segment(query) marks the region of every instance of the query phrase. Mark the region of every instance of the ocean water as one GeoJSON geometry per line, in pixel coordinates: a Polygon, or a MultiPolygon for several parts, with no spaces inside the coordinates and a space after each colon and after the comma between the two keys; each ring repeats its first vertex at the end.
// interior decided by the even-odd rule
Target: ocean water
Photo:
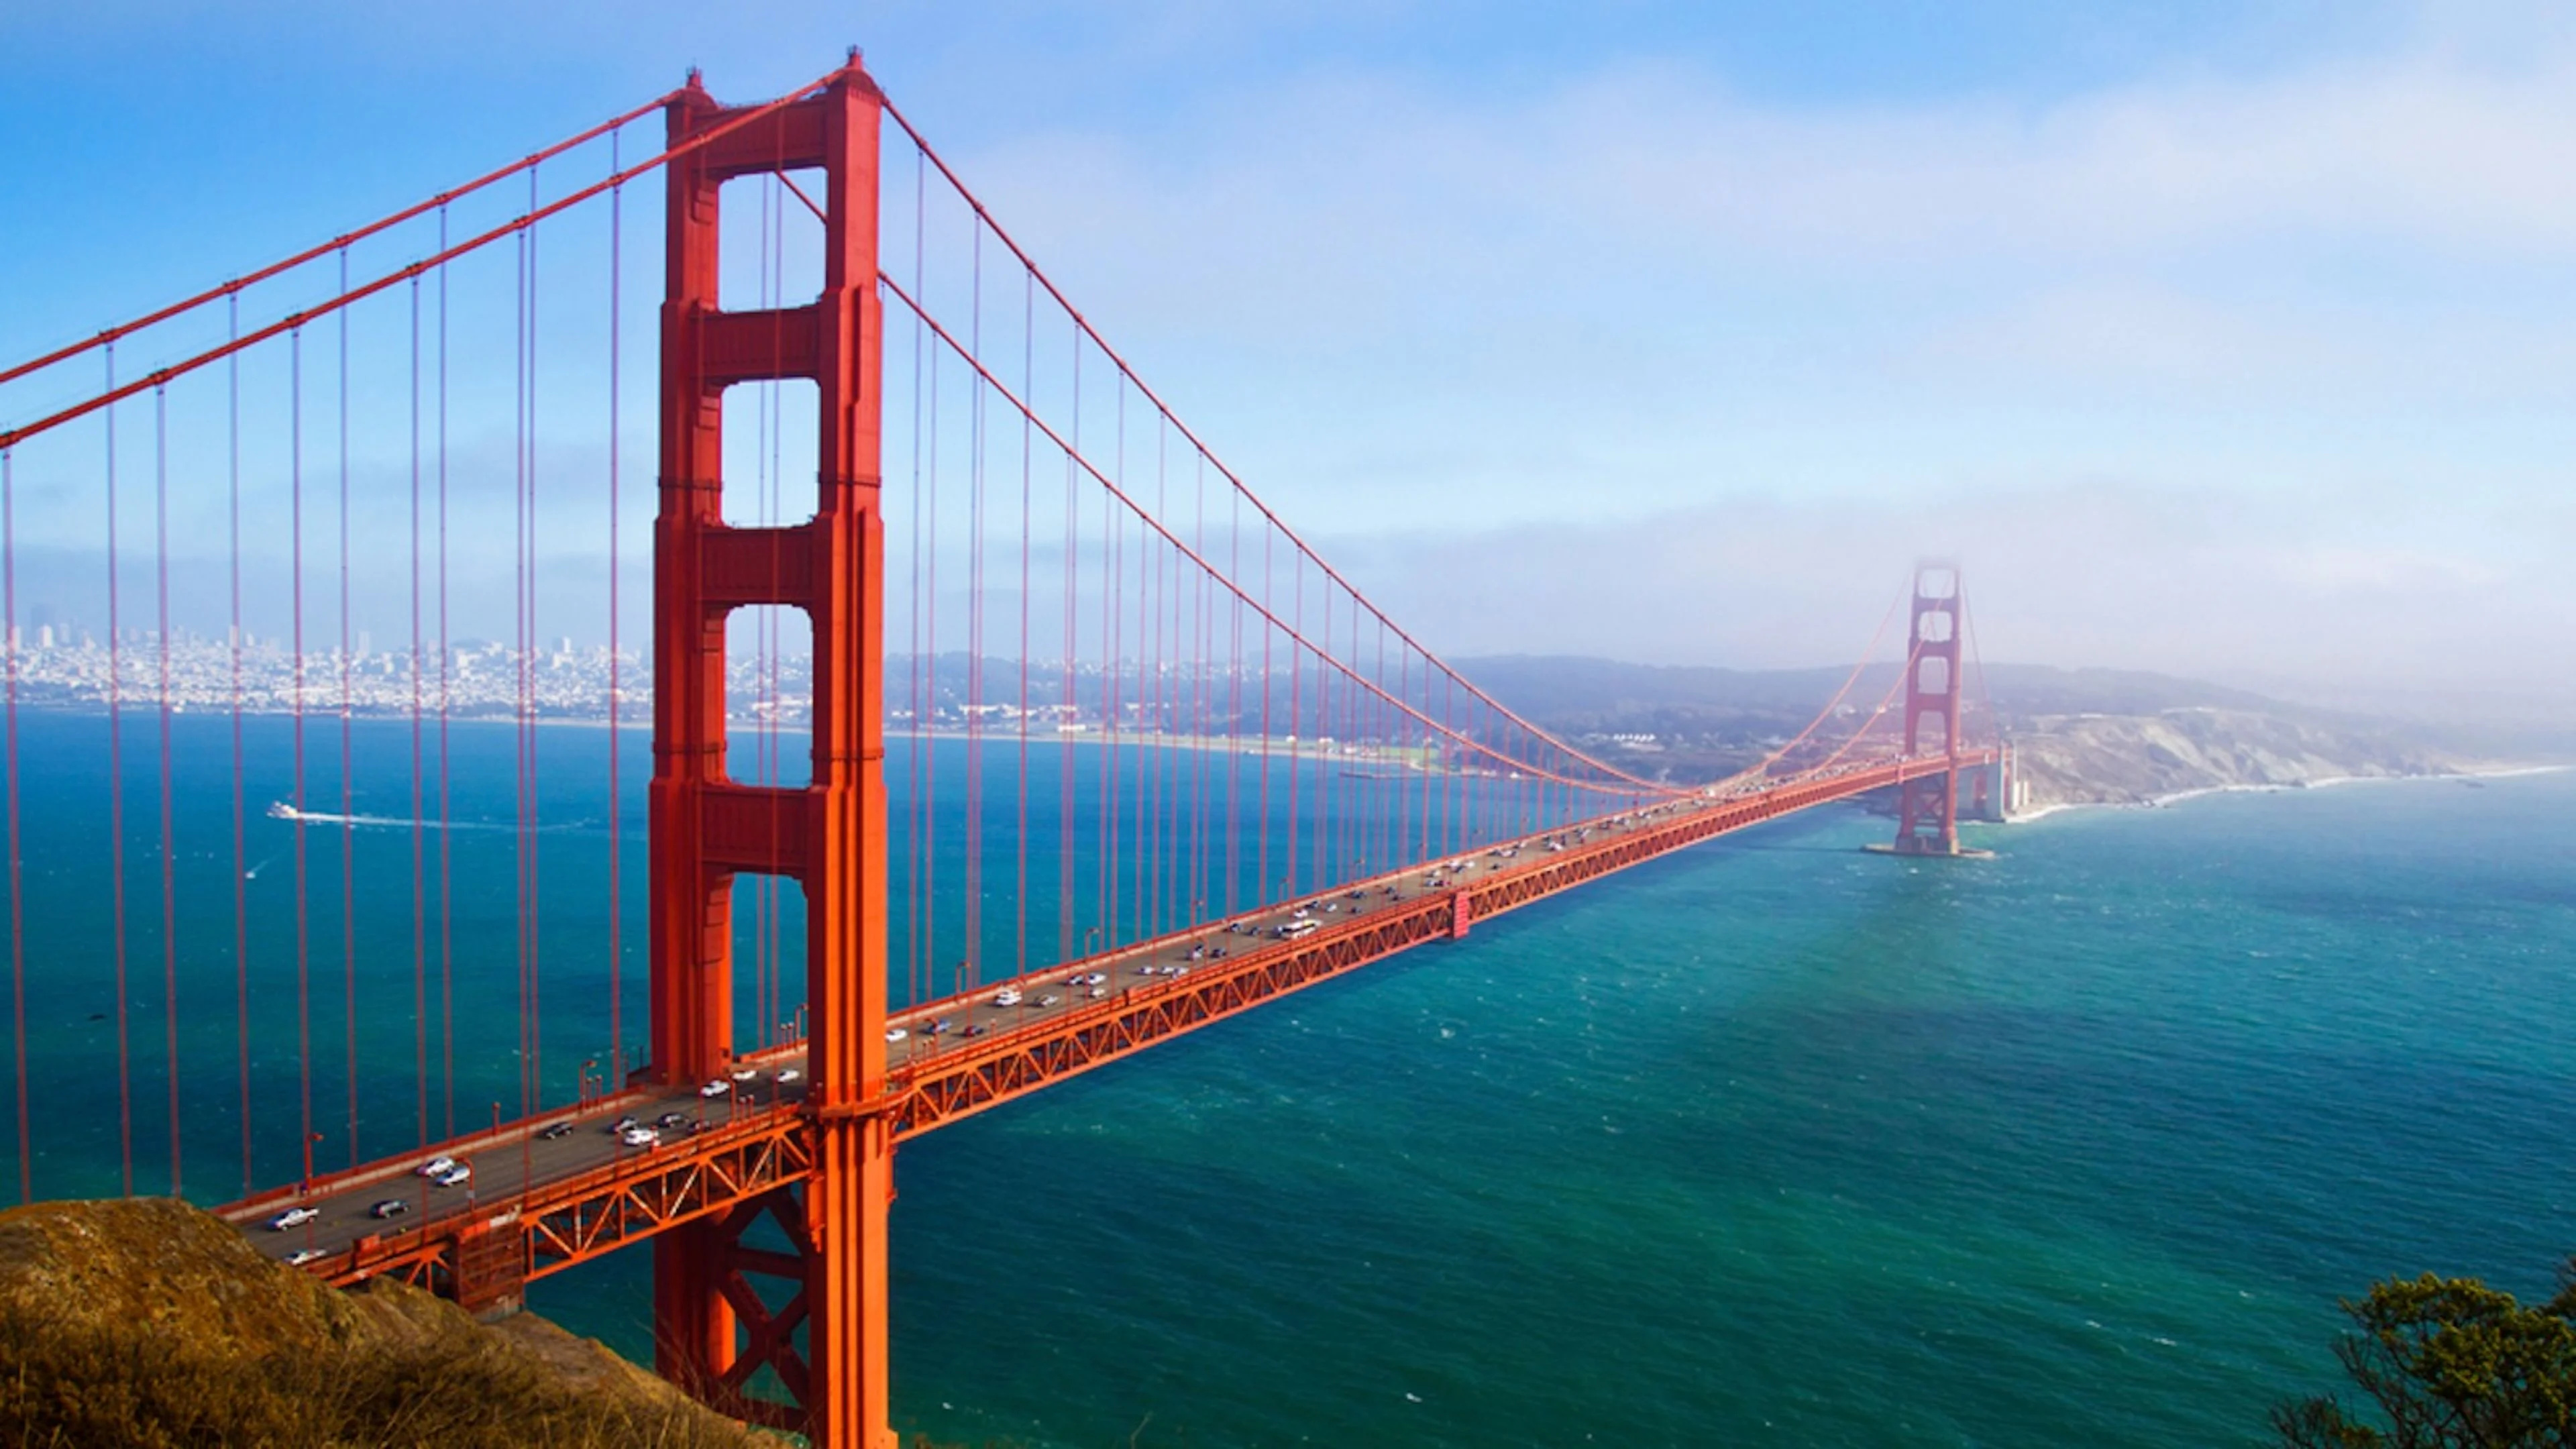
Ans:
{"type": "MultiPolygon", "coordinates": [[[[2152,811],[2079,811],[1974,834],[1995,859],[1910,863],[1860,852],[1886,825],[1851,808],[1807,814],[1646,866],[907,1144],[897,1163],[893,1350],[898,1423],[949,1440],[1033,1445],[2146,1445],[2259,1443],[2272,1400],[2334,1388],[2335,1298],[2390,1272],[2464,1272],[2540,1293],[2576,1229],[2576,775],[2211,796],[2152,811]]],[[[31,990],[40,1194],[114,1189],[121,1169],[99,937],[96,728],[36,724],[50,764],[30,774],[31,990]]],[[[604,731],[542,731],[546,800],[548,1082],[605,1039],[601,906],[604,731]]],[[[361,1140],[390,1151],[415,1132],[408,828],[352,831],[362,876],[384,895],[359,907],[361,1140]]],[[[190,1196],[219,1200],[237,1164],[228,872],[179,892],[183,1123],[190,1196]]],[[[463,830],[450,843],[494,915],[456,964],[460,992],[488,1006],[457,1028],[460,1098],[515,1091],[508,834],[463,830]]],[[[157,874],[130,870],[138,1189],[164,1190],[157,874]]],[[[540,1282],[535,1307],[642,1358],[651,1351],[645,1258],[634,1253],[540,1282]]],[[[263,1177],[296,1150],[297,1063],[263,1046],[252,1118],[263,1177]]],[[[459,749],[460,821],[509,818],[510,732],[459,749]]],[[[253,1017],[292,1033],[291,920],[253,944],[253,1017]]],[[[356,743],[360,795],[408,801],[407,738],[398,727],[356,743]]],[[[180,787],[182,854],[229,855],[229,804],[180,787]]],[[[336,876],[315,871],[312,969],[339,973],[336,876]]],[[[317,1117],[338,1127],[340,1038],[317,1027],[317,1117]]],[[[641,987],[641,917],[625,929],[629,988],[641,987]]],[[[250,751],[263,790],[282,756],[271,738],[250,751]]],[[[340,836],[307,834],[335,871],[340,836]]]]}
{"type": "MultiPolygon", "coordinates": [[[[951,1440],[1039,1445],[2255,1445],[2274,1399],[2334,1389],[2335,1298],[2390,1272],[2466,1272],[2539,1293],[2576,1237],[2576,776],[2205,797],[2155,811],[2081,811],[1980,833],[1994,860],[1906,863],[1859,852],[1885,825],[1850,809],[1790,820],[1645,867],[907,1145],[897,1166],[893,1351],[898,1422],[951,1440]]],[[[539,1307],[641,1352],[644,1279],[615,1263],[540,1285],[539,1307]]]]}

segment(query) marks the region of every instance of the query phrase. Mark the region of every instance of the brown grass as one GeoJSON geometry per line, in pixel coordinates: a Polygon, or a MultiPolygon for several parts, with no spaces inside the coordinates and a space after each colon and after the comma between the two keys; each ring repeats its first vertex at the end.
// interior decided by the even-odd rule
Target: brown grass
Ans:
{"type": "Polygon", "coordinates": [[[16,1449],[193,1448],[197,1446],[258,1446],[262,1449],[359,1449],[363,1446],[562,1446],[566,1449],[742,1449],[759,1442],[748,1431],[685,1403],[582,1391],[468,1321],[402,1344],[357,1344],[311,1353],[209,1354],[165,1330],[68,1327],[10,1307],[0,1316],[0,1444],[16,1449]]]}
{"type": "Polygon", "coordinates": [[[781,1443],[710,1412],[597,1345],[525,1316],[495,1330],[419,1290],[382,1282],[345,1294],[261,1258],[235,1229],[182,1204],[165,1200],[38,1204],[0,1214],[0,1449],[195,1449],[195,1445],[275,1449],[369,1449],[373,1446],[562,1446],[566,1449],[745,1449],[781,1443]]]}

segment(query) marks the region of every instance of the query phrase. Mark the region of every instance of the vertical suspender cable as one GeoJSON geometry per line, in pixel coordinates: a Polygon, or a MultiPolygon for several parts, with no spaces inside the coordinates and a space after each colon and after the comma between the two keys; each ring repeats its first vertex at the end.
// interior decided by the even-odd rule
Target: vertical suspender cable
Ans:
{"type": "Polygon", "coordinates": [[[939,444],[939,357],[932,354],[927,389],[926,502],[922,507],[925,542],[919,579],[926,694],[915,723],[921,760],[919,852],[923,960],[932,995],[966,987],[961,976],[944,988],[940,983],[937,941],[938,901],[936,893],[938,814],[936,805],[938,765],[934,728],[939,712],[940,684],[938,672],[939,444]]]}
{"type": "Polygon", "coordinates": [[[414,998],[416,1146],[430,1141],[427,1057],[427,919],[424,754],[424,642],[421,571],[421,328],[419,279],[414,277],[409,288],[408,389],[409,512],[408,517],[410,756],[412,939],[414,998]]]}
{"type": "Polygon", "coordinates": [[[531,643],[527,608],[528,316],[529,291],[527,237],[523,231],[515,236],[514,319],[513,619],[514,885],[514,946],[517,1006],[516,1066],[518,1071],[520,1116],[529,1113],[528,1065],[530,1060],[529,936],[527,797],[528,668],[531,643]]]}
{"type": "Polygon", "coordinates": [[[32,1201],[32,1147],[27,1062],[23,881],[20,823],[18,696],[21,645],[15,608],[14,528],[14,459],[11,450],[0,448],[0,628],[4,628],[7,652],[5,769],[7,874],[10,906],[10,950],[16,1125],[20,1203],[32,1201]]]}
{"type": "Polygon", "coordinates": [[[1273,631],[1286,636],[1287,701],[1284,724],[1285,772],[1278,840],[1282,874],[1275,883],[1279,904],[1285,904],[1295,897],[1301,848],[1299,825],[1301,743],[1304,737],[1302,714],[1303,650],[1303,596],[1302,559],[1291,555],[1291,582],[1286,592],[1290,605],[1289,622],[1283,627],[1273,621],[1273,631]]]}
{"type": "Polygon", "coordinates": [[[980,372],[980,225],[970,222],[970,312],[966,471],[965,586],[966,637],[962,730],[964,738],[962,846],[963,978],[966,984],[981,985],[981,742],[979,721],[981,664],[983,529],[983,387],[980,372]]]}
{"type": "MultiPolygon", "coordinates": [[[[762,789],[777,786],[777,722],[774,708],[775,610],[763,609],[753,615],[752,701],[753,782],[762,789]]],[[[774,871],[781,841],[773,814],[768,839],[770,870],[752,875],[752,937],[753,1039],[761,1048],[768,1046],[777,877],[774,871]]],[[[752,525],[765,528],[775,525],[777,411],[780,398],[778,382],[773,376],[754,387],[752,525]]],[[[780,186],[776,174],[762,177],[755,210],[758,226],[755,248],[755,305],[771,312],[773,341],[772,372],[783,352],[783,321],[774,311],[779,297],[777,268],[780,186]]],[[[774,571],[780,552],[773,534],[769,557],[774,571]]]]}
{"type": "Polygon", "coordinates": [[[290,330],[290,450],[292,697],[291,707],[293,824],[299,1087],[299,1148],[307,1165],[304,1185],[310,1186],[310,1151],[314,1136],[311,1065],[309,862],[306,807],[306,722],[302,476],[301,327],[290,330]]]}
{"type": "MultiPolygon", "coordinates": [[[[1212,601],[1205,572],[1194,570],[1191,576],[1191,628],[1193,667],[1190,761],[1193,767],[1190,803],[1191,899],[1187,922],[1194,930],[1201,922],[1211,892],[1208,879],[1207,795],[1211,728],[1207,716],[1207,677],[1209,662],[1209,617],[1212,601]]],[[[1206,558],[1205,454],[1194,451],[1194,516],[1195,552],[1206,558]]]]}
{"type": "MultiPolygon", "coordinates": [[[[1065,452],[1065,521],[1062,545],[1063,591],[1062,689],[1058,703],[1058,961],[1074,958],[1075,916],[1074,817],[1077,809],[1075,745],[1069,727],[1076,721],[1078,701],[1078,599],[1079,523],[1076,462],[1072,451],[1065,452]]],[[[1078,329],[1073,334],[1071,377],[1072,423],[1077,449],[1081,414],[1081,341],[1078,329]]]]}
{"type": "MultiPolygon", "coordinates": [[[[781,612],[772,608],[762,612],[765,628],[762,667],[766,690],[766,763],[768,783],[777,787],[783,780],[779,674],[783,644],[781,612]]],[[[762,928],[767,932],[768,1016],[763,1018],[763,1035],[766,1039],[772,1022],[784,1017],[785,955],[783,936],[783,878],[773,871],[759,882],[767,897],[762,928]]],[[[768,275],[773,319],[774,371],[783,370],[784,292],[784,172],[766,185],[770,205],[768,275]]],[[[783,522],[783,397],[780,382],[774,378],[768,384],[767,523],[774,528],[783,522]]],[[[783,569],[783,541],[772,535],[772,572],[783,569]]],[[[777,817],[771,817],[773,860],[777,852],[777,817]]],[[[784,129],[778,133],[783,167],[784,129]]]]}
{"type": "MultiPolygon", "coordinates": [[[[1105,577],[1104,616],[1108,621],[1105,644],[1110,693],[1107,711],[1106,789],[1103,794],[1106,846],[1103,859],[1107,882],[1104,945],[1115,949],[1124,939],[1120,907],[1126,884],[1123,842],[1122,750],[1119,739],[1123,722],[1126,616],[1123,604],[1126,587],[1125,523],[1117,514],[1115,500],[1104,495],[1104,511],[1110,548],[1109,568],[1105,577]]],[[[1125,380],[1122,374],[1115,394],[1114,437],[1115,470],[1122,488],[1125,484],[1125,380]]]]}
{"type": "MultiPolygon", "coordinates": [[[[620,737],[621,728],[620,521],[620,366],[622,271],[622,183],[610,192],[608,360],[608,482],[607,494],[608,570],[608,741],[607,847],[609,1067],[604,1085],[613,1090],[623,1086],[621,869],[622,865],[620,737]]],[[[611,131],[612,174],[621,170],[622,126],[611,131]]]]}
{"type": "MultiPolygon", "coordinates": [[[[1149,532],[1142,534],[1151,568],[1149,578],[1140,578],[1140,607],[1150,609],[1151,624],[1140,630],[1140,636],[1150,641],[1152,664],[1148,697],[1152,731],[1148,741],[1149,774],[1140,783],[1140,812],[1144,817],[1142,837],[1151,871],[1151,883],[1143,895],[1147,915],[1139,937],[1149,939],[1162,933],[1169,913],[1167,900],[1170,853],[1164,808],[1168,730],[1167,690],[1163,596],[1168,590],[1167,560],[1171,551],[1149,532]]],[[[1167,429],[1157,417],[1155,465],[1156,517],[1166,517],[1167,429]]]]}
{"type": "MultiPolygon", "coordinates": [[[[227,358],[228,515],[229,683],[231,766],[233,936],[235,977],[237,1106],[244,1196],[250,1195],[254,1183],[248,1010],[247,880],[242,677],[242,657],[245,646],[241,605],[239,359],[237,354],[227,358]]],[[[228,298],[228,337],[238,338],[238,297],[228,298]]]]}
{"type": "MultiPolygon", "coordinates": [[[[540,739],[536,726],[538,679],[534,649],[540,636],[539,481],[538,465],[539,311],[538,231],[533,222],[527,230],[528,260],[527,547],[528,632],[531,651],[525,662],[528,697],[524,728],[527,781],[527,821],[529,1018],[528,1090],[524,1111],[533,1114],[542,1103],[542,947],[540,739]]],[[[529,169],[531,214],[536,210],[538,191],[537,167],[529,169]]]]}
{"type": "MultiPolygon", "coordinates": [[[[1242,707],[1242,664],[1243,601],[1240,593],[1229,593],[1228,602],[1227,751],[1225,769],[1225,884],[1222,907],[1229,918],[1237,913],[1241,864],[1239,815],[1242,707]]],[[[1228,572],[1234,579],[1241,579],[1240,497],[1229,497],[1228,572]]]]}
{"type": "MultiPolygon", "coordinates": [[[[125,848],[121,724],[121,629],[117,518],[117,477],[115,411],[112,405],[104,411],[106,446],[106,549],[109,646],[107,702],[114,967],[118,1053],[122,1195],[133,1196],[133,1145],[127,967],[125,848]]],[[[114,346],[109,344],[105,352],[110,389],[114,387],[114,346]]]]}
{"type": "MultiPolygon", "coordinates": [[[[925,320],[916,312],[913,319],[913,343],[911,457],[909,604],[910,655],[907,662],[909,717],[907,768],[909,829],[905,911],[909,996],[916,1004],[931,995],[923,950],[927,902],[922,889],[924,879],[925,759],[928,749],[924,670],[922,529],[925,498],[923,488],[925,320]]],[[[914,262],[916,295],[921,287],[926,227],[926,161],[916,147],[914,262]]]]}
{"type": "MultiPolygon", "coordinates": [[[[341,828],[341,909],[343,972],[344,1046],[348,1164],[353,1168],[359,1165],[356,956],[353,743],[353,681],[349,520],[350,496],[349,355],[350,310],[342,307],[337,314],[338,509],[338,646],[341,828]]],[[[348,250],[339,250],[340,288],[344,294],[348,288],[348,250]]]]}
{"type": "MultiPolygon", "coordinates": [[[[437,271],[438,295],[436,412],[436,600],[439,661],[438,749],[438,820],[440,951],[440,1037],[442,1049],[442,1138],[455,1136],[453,994],[453,924],[450,729],[453,657],[449,631],[448,490],[448,268],[442,263],[437,271]]],[[[445,205],[439,211],[440,252],[447,251],[448,214],[445,205]]]]}
{"type": "Polygon", "coordinates": [[[181,1153],[174,828],[172,803],[170,626],[168,543],[168,468],[166,386],[154,388],[156,623],[158,642],[158,784],[165,1069],[170,1160],[170,1195],[183,1194],[181,1153]]]}
{"type": "Polygon", "coordinates": [[[1116,597],[1123,575],[1119,545],[1120,531],[1113,501],[1103,489],[1101,551],[1102,747],[1099,753],[1097,827],[1097,898],[1095,909],[1100,948],[1111,949],[1117,945],[1115,842],[1117,758],[1120,688],[1116,597]]]}
{"type": "Polygon", "coordinates": [[[1273,830],[1270,814],[1271,761],[1274,641],[1277,633],[1272,590],[1274,567],[1273,531],[1265,519],[1262,526],[1263,566],[1261,621],[1262,663],[1260,677],[1260,758],[1257,809],[1255,904],[1266,904],[1270,901],[1269,846],[1273,830]]]}
{"type": "MultiPolygon", "coordinates": [[[[1018,715],[1017,820],[1014,835],[1016,858],[1014,937],[1016,945],[1015,974],[1025,975],[1029,969],[1028,936],[1029,855],[1028,842],[1030,739],[1031,560],[1033,421],[1023,414],[1020,540],[1021,548],[1018,715]]],[[[1034,278],[1024,273],[1024,392],[1034,398],[1034,278]]]]}

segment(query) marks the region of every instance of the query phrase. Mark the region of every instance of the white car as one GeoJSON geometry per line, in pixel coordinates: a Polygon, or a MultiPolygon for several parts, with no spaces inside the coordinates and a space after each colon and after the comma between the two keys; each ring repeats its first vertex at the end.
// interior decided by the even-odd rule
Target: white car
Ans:
{"type": "Polygon", "coordinates": [[[1015,988],[1003,988],[991,998],[991,1004],[996,1007],[1009,1007],[1019,1005],[1023,995],[1015,988]]]}
{"type": "Polygon", "coordinates": [[[729,1094],[733,1089],[733,1082],[724,1078],[716,1078],[709,1081],[699,1089],[699,1095],[703,1098],[714,1098],[729,1094]]]}
{"type": "Polygon", "coordinates": [[[470,1165],[460,1163],[437,1175],[431,1180],[439,1187],[452,1187],[467,1184],[472,1180],[473,1170],[470,1165]]]}
{"type": "Polygon", "coordinates": [[[781,1085],[790,1084],[801,1080],[803,1074],[799,1068],[785,1068],[778,1072],[775,1079],[781,1085]]]}
{"type": "Polygon", "coordinates": [[[414,1169],[415,1175],[423,1177],[435,1177],[456,1166],[456,1160],[450,1156],[443,1154],[431,1158],[414,1169]]]}
{"type": "Polygon", "coordinates": [[[1050,1008],[1060,1004],[1061,999],[1057,994],[1049,993],[1039,997],[1036,1004],[1042,1008],[1050,1008]]]}
{"type": "Polygon", "coordinates": [[[317,1220],[320,1214],[317,1208],[299,1205],[285,1210],[269,1220],[268,1227],[273,1231],[285,1231],[317,1220]]]}
{"type": "Polygon", "coordinates": [[[909,1034],[906,1028],[898,1026],[887,1028],[884,1034],[885,1041],[889,1044],[897,1043],[906,1040],[909,1034]]]}
{"type": "Polygon", "coordinates": [[[286,1263],[291,1266],[302,1266],[329,1256],[328,1251],[318,1248],[307,1247],[296,1251],[288,1256],[286,1263]]]}
{"type": "Polygon", "coordinates": [[[627,1147],[645,1147],[658,1143],[658,1132],[651,1128],[639,1127],[627,1129],[620,1134],[620,1142],[627,1147]]]}
{"type": "Polygon", "coordinates": [[[757,1079],[759,1072],[757,1068],[747,1067],[740,1067],[731,1071],[729,1075],[733,1081],[738,1083],[749,1082],[757,1079]]]}

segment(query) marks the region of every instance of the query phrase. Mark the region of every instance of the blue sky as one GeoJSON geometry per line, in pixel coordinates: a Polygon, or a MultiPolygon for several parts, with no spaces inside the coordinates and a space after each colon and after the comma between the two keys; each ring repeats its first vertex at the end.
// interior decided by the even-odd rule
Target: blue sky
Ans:
{"type": "Polygon", "coordinates": [[[1990,657],[2170,669],[2353,704],[2537,712],[2575,704],[2576,560],[2576,24],[2542,4],[1471,4],[499,5],[432,6],[97,4],[1,12],[0,156],[0,354],[20,357],[398,205],[666,88],[693,62],[720,96],[759,97],[820,72],[850,43],[1097,321],[1254,485],[1444,651],[1564,650],[1670,662],[1805,665],[1847,654],[1915,554],[1962,555],[1990,657]]]}

